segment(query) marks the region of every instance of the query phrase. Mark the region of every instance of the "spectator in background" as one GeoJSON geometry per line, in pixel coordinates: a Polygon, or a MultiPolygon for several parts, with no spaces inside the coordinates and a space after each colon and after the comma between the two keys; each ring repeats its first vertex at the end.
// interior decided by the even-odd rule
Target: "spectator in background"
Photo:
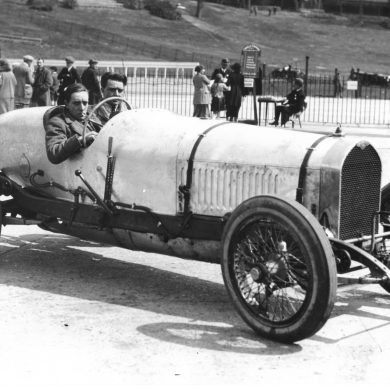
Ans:
{"type": "Polygon", "coordinates": [[[34,68],[33,65],[34,58],[30,55],[25,55],[22,62],[13,68],[13,72],[17,81],[15,92],[15,108],[22,108],[29,107],[30,105],[33,90],[32,85],[34,80],[33,79],[34,68]]]}
{"type": "Polygon", "coordinates": [[[281,115],[281,126],[285,125],[288,120],[289,120],[290,116],[303,110],[306,106],[305,99],[305,95],[303,91],[303,79],[297,78],[295,81],[295,87],[286,97],[282,102],[282,104],[276,106],[275,115],[275,119],[270,125],[278,126],[279,118],[281,115]]]}
{"type": "MultiPolygon", "coordinates": [[[[217,74],[221,74],[222,76],[222,82],[226,84],[228,82],[229,76],[232,72],[231,68],[230,67],[230,63],[228,58],[225,58],[221,60],[221,65],[220,67],[215,69],[212,74],[211,79],[215,81],[216,79],[217,74]]],[[[225,91],[224,93],[225,103],[228,97],[228,91],[225,91]]],[[[226,110],[226,104],[225,106],[221,108],[221,112],[226,110]]]]}
{"type": "Polygon", "coordinates": [[[15,77],[12,71],[8,60],[3,58],[4,59],[0,59],[0,114],[13,110],[15,107],[14,99],[15,93],[15,89],[17,82],[15,77]]]}
{"type": "Polygon", "coordinates": [[[361,73],[359,68],[357,68],[356,72],[356,76],[358,84],[358,86],[356,92],[356,97],[361,97],[362,95],[362,78],[363,74],[361,73]]]}
{"type": "Polygon", "coordinates": [[[223,78],[221,74],[217,74],[216,77],[215,81],[211,87],[211,96],[212,94],[211,109],[212,113],[216,118],[220,118],[220,112],[224,110],[225,110],[225,98],[224,93],[230,89],[226,86],[226,85],[222,80],[223,78]]]}
{"type": "Polygon", "coordinates": [[[92,105],[97,104],[101,100],[102,96],[100,85],[98,77],[98,72],[96,68],[98,61],[94,59],[89,59],[89,67],[84,70],[81,77],[82,84],[86,87],[89,93],[89,104],[92,105]]]}
{"type": "Polygon", "coordinates": [[[333,80],[334,90],[334,97],[342,97],[342,86],[341,82],[340,73],[337,68],[335,68],[333,80]]]}
{"type": "MultiPolygon", "coordinates": [[[[124,74],[107,72],[102,75],[101,80],[101,87],[103,95],[103,99],[113,97],[119,97],[124,98],[125,94],[125,87],[127,83],[127,78],[124,74]]],[[[113,101],[106,102],[99,107],[96,112],[96,116],[103,125],[110,119],[114,116],[123,111],[128,109],[124,101],[116,100],[118,101],[112,100],[113,101]]]]}
{"type": "Polygon", "coordinates": [[[211,78],[212,80],[216,80],[217,73],[222,75],[222,81],[223,83],[227,83],[229,76],[230,75],[232,71],[229,65],[230,63],[228,58],[225,58],[221,60],[221,66],[213,71],[211,78]]]}
{"type": "Polygon", "coordinates": [[[58,81],[59,79],[60,85],[58,91],[58,105],[63,105],[65,101],[64,100],[64,93],[67,87],[73,84],[77,83],[81,83],[81,79],[76,68],[74,66],[75,59],[71,56],[65,57],[66,66],[60,72],[58,76],[58,81]]]}
{"type": "Polygon", "coordinates": [[[50,88],[50,96],[52,106],[57,104],[58,96],[59,81],[58,78],[57,67],[55,66],[51,66],[50,69],[53,81],[53,83],[51,87],[50,88]]]}
{"type": "Polygon", "coordinates": [[[195,88],[194,93],[193,101],[194,107],[194,111],[193,116],[203,118],[210,118],[210,111],[209,106],[211,102],[211,97],[209,89],[210,81],[205,74],[205,68],[201,65],[195,66],[195,74],[193,78],[193,83],[195,88]]]}
{"type": "Polygon", "coordinates": [[[357,79],[356,73],[353,67],[352,67],[350,71],[349,80],[352,80],[353,81],[357,79]]]}
{"type": "Polygon", "coordinates": [[[38,106],[48,106],[51,104],[50,93],[50,88],[53,83],[52,74],[48,68],[44,67],[44,61],[41,57],[37,61],[37,68],[34,77],[33,89],[33,93],[31,101],[31,107],[38,106]]]}
{"type": "Polygon", "coordinates": [[[227,84],[228,87],[230,87],[230,91],[227,96],[226,103],[226,109],[227,107],[226,116],[226,120],[237,122],[238,120],[238,116],[244,92],[244,78],[241,72],[241,66],[238,62],[232,65],[232,72],[229,77],[227,84]]]}

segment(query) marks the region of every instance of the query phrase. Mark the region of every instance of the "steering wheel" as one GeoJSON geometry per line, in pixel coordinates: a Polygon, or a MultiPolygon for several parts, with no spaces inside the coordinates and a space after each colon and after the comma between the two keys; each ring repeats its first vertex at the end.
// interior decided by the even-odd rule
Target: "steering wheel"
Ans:
{"type": "Polygon", "coordinates": [[[89,123],[92,116],[97,110],[99,108],[104,104],[111,101],[120,101],[124,102],[128,110],[132,109],[131,105],[122,97],[109,97],[105,99],[104,99],[95,105],[89,113],[86,118],[84,124],[82,138],[82,143],[83,147],[86,147],[86,141],[87,127],[89,123]]]}

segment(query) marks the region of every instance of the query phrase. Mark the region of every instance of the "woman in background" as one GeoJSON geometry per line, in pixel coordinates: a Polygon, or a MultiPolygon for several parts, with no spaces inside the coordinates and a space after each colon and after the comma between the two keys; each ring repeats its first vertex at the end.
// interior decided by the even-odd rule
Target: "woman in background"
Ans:
{"type": "Polygon", "coordinates": [[[231,67],[232,71],[227,82],[227,86],[231,88],[226,98],[226,109],[227,107],[226,118],[227,120],[237,122],[242,99],[243,95],[244,87],[244,78],[241,72],[241,65],[238,63],[234,63],[231,67]]]}
{"type": "Polygon", "coordinates": [[[209,106],[211,102],[211,95],[209,89],[210,81],[205,75],[205,68],[201,65],[195,66],[195,74],[193,78],[193,83],[195,88],[193,100],[194,108],[194,117],[206,118],[210,118],[210,111],[209,106]]]}
{"type": "Polygon", "coordinates": [[[15,89],[17,82],[9,64],[8,60],[4,59],[0,59],[0,114],[13,110],[14,110],[15,106],[15,101],[14,103],[15,95],[15,89]]]}

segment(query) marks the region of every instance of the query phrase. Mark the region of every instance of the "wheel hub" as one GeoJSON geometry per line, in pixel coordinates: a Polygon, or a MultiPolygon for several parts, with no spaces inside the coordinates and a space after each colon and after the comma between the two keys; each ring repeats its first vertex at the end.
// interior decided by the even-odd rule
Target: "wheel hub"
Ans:
{"type": "Polygon", "coordinates": [[[270,277],[274,279],[280,279],[285,280],[285,279],[287,275],[287,266],[285,261],[284,256],[276,253],[272,253],[269,257],[265,264],[269,273],[270,277]]]}
{"type": "Polygon", "coordinates": [[[264,263],[258,264],[250,269],[249,273],[253,280],[258,283],[269,283],[274,280],[275,282],[283,280],[284,282],[287,278],[287,264],[282,254],[272,253],[264,263]]]}

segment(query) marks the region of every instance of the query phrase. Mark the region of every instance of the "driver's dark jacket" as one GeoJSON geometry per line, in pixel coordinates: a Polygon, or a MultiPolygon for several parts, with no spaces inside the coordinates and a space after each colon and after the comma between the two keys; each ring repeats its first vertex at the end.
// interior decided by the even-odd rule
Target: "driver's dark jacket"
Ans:
{"type": "MultiPolygon", "coordinates": [[[[83,135],[84,124],[74,119],[65,108],[64,112],[49,119],[46,129],[46,134],[45,138],[46,142],[46,149],[48,160],[54,164],[58,164],[64,161],[72,155],[81,151],[82,145],[78,139],[78,137],[83,135]]],[[[99,131],[102,126],[100,122],[97,118],[94,118],[88,122],[87,128],[87,132],[92,131],[99,131]]]]}

